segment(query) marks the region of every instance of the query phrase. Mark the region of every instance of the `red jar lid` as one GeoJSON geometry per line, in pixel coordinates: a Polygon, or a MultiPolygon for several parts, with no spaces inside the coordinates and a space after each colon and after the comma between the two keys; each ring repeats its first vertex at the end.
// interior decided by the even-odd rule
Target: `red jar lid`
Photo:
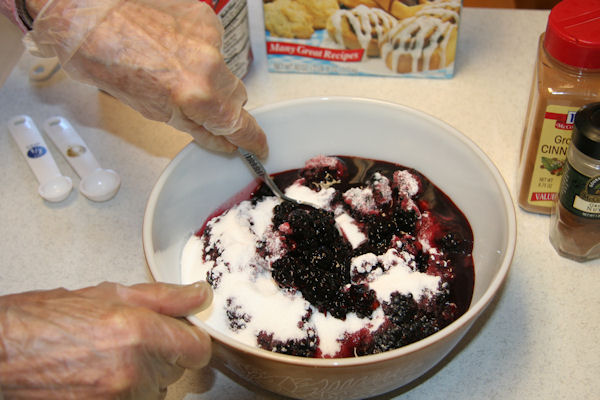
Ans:
{"type": "Polygon", "coordinates": [[[544,46],[550,55],[559,61],[572,66],[583,68],[600,69],[600,0],[562,0],[551,10],[545,35],[544,46]]]}

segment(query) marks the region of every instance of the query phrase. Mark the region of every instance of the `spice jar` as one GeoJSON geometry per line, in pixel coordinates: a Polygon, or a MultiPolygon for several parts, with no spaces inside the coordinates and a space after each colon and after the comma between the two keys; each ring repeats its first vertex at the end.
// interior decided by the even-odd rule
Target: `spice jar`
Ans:
{"type": "Polygon", "coordinates": [[[578,109],[584,105],[600,100],[600,0],[563,0],[551,10],[546,30],[540,37],[532,87],[521,147],[521,153],[518,177],[518,204],[526,211],[549,214],[552,208],[559,188],[568,146],[570,142],[574,116],[578,109]]]}
{"type": "Polygon", "coordinates": [[[600,257],[600,101],[583,107],[576,114],[571,144],[568,149],[567,158],[558,196],[551,218],[550,241],[560,255],[580,261],[586,261],[600,257]]]}
{"type": "Polygon", "coordinates": [[[211,6],[220,19],[224,28],[222,51],[227,66],[235,76],[241,79],[247,74],[253,58],[250,41],[247,0],[198,0],[211,6]]]}

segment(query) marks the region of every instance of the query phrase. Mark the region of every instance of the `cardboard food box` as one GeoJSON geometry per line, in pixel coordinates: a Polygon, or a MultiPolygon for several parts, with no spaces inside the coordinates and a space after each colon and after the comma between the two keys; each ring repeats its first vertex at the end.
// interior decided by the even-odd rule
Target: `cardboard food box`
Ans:
{"type": "Polygon", "coordinates": [[[268,64],[269,71],[275,72],[435,78],[449,78],[453,76],[462,0],[263,0],[268,64]]]}

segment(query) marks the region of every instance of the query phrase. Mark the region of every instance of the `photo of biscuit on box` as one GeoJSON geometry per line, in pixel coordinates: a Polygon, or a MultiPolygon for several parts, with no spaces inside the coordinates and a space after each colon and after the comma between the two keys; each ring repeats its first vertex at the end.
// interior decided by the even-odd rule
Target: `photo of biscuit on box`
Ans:
{"type": "Polygon", "coordinates": [[[448,78],[453,75],[459,23],[462,4],[460,0],[264,0],[264,17],[269,70],[275,72],[319,73],[332,74],[448,78]]]}

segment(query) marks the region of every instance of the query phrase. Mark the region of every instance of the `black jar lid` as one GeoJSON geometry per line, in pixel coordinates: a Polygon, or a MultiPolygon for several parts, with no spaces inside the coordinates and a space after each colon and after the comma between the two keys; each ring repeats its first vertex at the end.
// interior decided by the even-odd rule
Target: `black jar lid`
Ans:
{"type": "Polygon", "coordinates": [[[574,122],[572,140],[577,149],[586,155],[597,160],[600,160],[600,102],[586,104],[578,110],[574,122]]]}

